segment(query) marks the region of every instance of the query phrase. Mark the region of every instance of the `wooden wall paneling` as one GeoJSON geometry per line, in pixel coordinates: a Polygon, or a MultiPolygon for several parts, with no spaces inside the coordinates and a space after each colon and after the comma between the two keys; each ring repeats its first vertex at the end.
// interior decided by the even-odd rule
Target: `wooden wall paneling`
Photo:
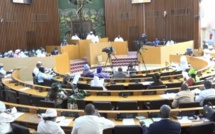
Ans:
{"type": "Polygon", "coordinates": [[[32,5],[16,4],[13,3],[9,0],[1,0],[0,3],[0,18],[2,15],[3,21],[4,22],[0,22],[0,38],[1,38],[0,42],[1,48],[0,52],[5,51],[7,51],[11,49],[14,50],[18,48],[25,49],[44,47],[47,45],[54,45],[52,44],[58,45],[60,44],[59,37],[60,37],[59,33],[58,10],[58,1],[56,0],[34,0],[32,5]]]}

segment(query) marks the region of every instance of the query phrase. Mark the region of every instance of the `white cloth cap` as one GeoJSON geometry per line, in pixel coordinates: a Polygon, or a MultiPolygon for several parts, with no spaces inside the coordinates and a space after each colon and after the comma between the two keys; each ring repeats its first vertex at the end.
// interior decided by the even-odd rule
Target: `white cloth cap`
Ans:
{"type": "Polygon", "coordinates": [[[47,109],[45,113],[42,114],[42,117],[57,117],[57,111],[54,109],[47,109]]]}
{"type": "Polygon", "coordinates": [[[41,61],[37,61],[37,63],[42,64],[42,62],[41,61]]]}
{"type": "Polygon", "coordinates": [[[0,101],[0,111],[2,112],[6,110],[6,107],[4,103],[0,101]]]}

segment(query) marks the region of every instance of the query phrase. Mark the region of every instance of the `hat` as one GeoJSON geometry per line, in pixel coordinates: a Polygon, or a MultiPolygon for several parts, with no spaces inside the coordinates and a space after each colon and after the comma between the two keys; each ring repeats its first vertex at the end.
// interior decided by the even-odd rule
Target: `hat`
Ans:
{"type": "Polygon", "coordinates": [[[83,70],[91,69],[90,68],[88,64],[87,64],[85,64],[83,68],[83,70]]]}
{"type": "Polygon", "coordinates": [[[194,74],[196,74],[198,72],[194,69],[190,69],[188,73],[189,75],[194,74]]]}
{"type": "Polygon", "coordinates": [[[0,101],[0,112],[7,110],[6,109],[6,107],[4,103],[0,101]]]}
{"type": "Polygon", "coordinates": [[[42,114],[42,117],[57,117],[57,111],[54,109],[47,109],[45,113],[42,114]]]}
{"type": "Polygon", "coordinates": [[[101,65],[100,67],[99,65],[97,68],[97,73],[101,73],[102,69],[101,65]]]}

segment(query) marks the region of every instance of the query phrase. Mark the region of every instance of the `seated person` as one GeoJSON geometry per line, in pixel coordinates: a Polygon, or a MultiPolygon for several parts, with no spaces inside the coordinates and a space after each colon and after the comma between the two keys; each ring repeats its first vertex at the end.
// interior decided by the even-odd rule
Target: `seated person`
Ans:
{"type": "Polygon", "coordinates": [[[107,73],[102,72],[102,68],[103,67],[99,66],[97,67],[97,71],[94,75],[94,76],[98,76],[100,78],[110,78],[109,74],[107,73]]]}
{"type": "Polygon", "coordinates": [[[3,63],[0,63],[0,78],[3,78],[6,74],[6,70],[5,72],[3,63]]]}
{"type": "Polygon", "coordinates": [[[83,68],[83,73],[80,75],[83,77],[93,77],[94,76],[93,72],[90,71],[90,68],[88,64],[85,64],[83,68]]]}
{"type": "Polygon", "coordinates": [[[58,55],[59,53],[59,52],[57,47],[55,47],[53,51],[52,50],[51,55],[58,55]]]}
{"type": "Polygon", "coordinates": [[[37,127],[37,132],[40,133],[45,133],[49,134],[47,133],[54,134],[65,134],[65,133],[62,129],[58,123],[56,123],[57,113],[58,112],[54,109],[47,109],[45,113],[43,114],[42,115],[42,119],[39,123],[37,127]]]}
{"type": "Polygon", "coordinates": [[[154,42],[156,46],[160,44],[160,39],[159,41],[157,37],[154,42]]]}
{"type": "Polygon", "coordinates": [[[99,37],[96,33],[92,39],[92,42],[95,43],[99,43],[99,37]]]}
{"type": "Polygon", "coordinates": [[[121,67],[119,67],[118,70],[118,72],[114,73],[112,77],[113,78],[125,78],[129,76],[121,71],[123,71],[121,67]]]}
{"type": "Polygon", "coordinates": [[[215,89],[213,88],[212,87],[212,83],[209,81],[205,80],[204,83],[204,90],[202,90],[199,94],[199,95],[196,99],[195,101],[198,102],[200,102],[200,105],[203,106],[203,102],[205,98],[211,98],[215,97],[215,89]]]}
{"type": "Polygon", "coordinates": [[[137,71],[134,67],[133,62],[130,62],[128,66],[127,71],[137,71]]]}
{"type": "Polygon", "coordinates": [[[58,83],[53,83],[50,90],[49,89],[49,93],[47,95],[46,99],[50,101],[54,101],[56,105],[56,107],[61,108],[66,108],[67,102],[67,98],[68,98],[64,91],[62,89],[61,85],[58,83]]]}
{"type": "Polygon", "coordinates": [[[89,31],[91,32],[87,35],[86,40],[92,40],[94,37],[94,35],[92,31],[89,31]]]}
{"type": "Polygon", "coordinates": [[[160,74],[158,73],[156,73],[152,76],[153,82],[150,86],[156,86],[163,85],[163,83],[160,78],[160,74]]]}
{"type": "Polygon", "coordinates": [[[149,126],[148,133],[146,134],[180,134],[181,130],[181,127],[180,123],[176,122],[175,122],[170,119],[171,109],[168,105],[162,105],[160,108],[161,120],[159,121],[157,121],[153,123],[149,126]]]}
{"type": "Polygon", "coordinates": [[[123,38],[119,35],[114,39],[114,42],[124,42],[123,38]]]}
{"type": "Polygon", "coordinates": [[[37,75],[39,72],[39,68],[42,67],[42,62],[40,61],[38,61],[35,68],[34,67],[33,73],[33,77],[37,76],[37,75]]]}
{"type": "Polygon", "coordinates": [[[177,93],[172,103],[172,107],[174,108],[178,107],[179,103],[192,102],[194,102],[194,93],[192,93],[189,89],[187,84],[185,83],[184,82],[181,86],[181,91],[177,93]]]}
{"type": "Polygon", "coordinates": [[[63,46],[64,46],[68,45],[68,43],[66,39],[63,39],[63,40],[60,45],[63,46]]]}
{"type": "Polygon", "coordinates": [[[71,38],[71,40],[80,40],[80,39],[77,34],[78,33],[74,33],[74,34],[71,38]]]}
{"type": "Polygon", "coordinates": [[[13,112],[8,112],[10,111],[6,110],[6,107],[4,103],[0,101],[0,134],[13,134],[12,129],[10,123],[14,121],[15,120],[15,116],[11,113],[13,112]]]}
{"type": "Polygon", "coordinates": [[[40,85],[44,85],[44,80],[50,80],[51,82],[52,76],[45,73],[45,71],[44,67],[40,67],[39,70],[38,74],[37,75],[38,84],[40,85]]]}

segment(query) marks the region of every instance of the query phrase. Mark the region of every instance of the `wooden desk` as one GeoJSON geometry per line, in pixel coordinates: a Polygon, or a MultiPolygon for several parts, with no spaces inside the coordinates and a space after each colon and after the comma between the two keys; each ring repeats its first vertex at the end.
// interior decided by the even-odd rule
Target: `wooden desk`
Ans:
{"type": "Polygon", "coordinates": [[[111,42],[111,46],[113,46],[116,53],[116,55],[128,55],[128,42],[126,41],[124,42],[111,42]]]}

